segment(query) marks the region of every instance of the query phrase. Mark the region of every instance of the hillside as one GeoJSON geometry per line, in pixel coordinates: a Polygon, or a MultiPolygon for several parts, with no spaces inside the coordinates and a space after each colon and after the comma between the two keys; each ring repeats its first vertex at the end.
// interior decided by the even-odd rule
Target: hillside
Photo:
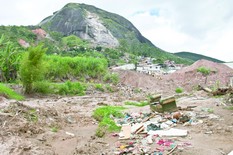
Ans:
{"type": "Polygon", "coordinates": [[[173,54],[182,58],[189,59],[193,61],[197,61],[203,59],[219,63],[223,63],[225,62],[214,58],[213,58],[199,54],[188,52],[178,52],[173,54]]]}
{"type": "Polygon", "coordinates": [[[93,47],[99,46],[107,48],[116,48],[120,51],[124,53],[130,53],[137,56],[147,56],[157,58],[160,62],[168,59],[173,60],[178,63],[191,64],[192,61],[178,57],[157,47],[151,43],[148,39],[143,36],[132,23],[123,17],[119,15],[105,11],[94,6],[83,4],[74,3],[70,3],[66,5],[60,10],[53,13],[54,14],[46,18],[39,23],[39,27],[40,26],[47,31],[52,32],[59,32],[64,36],[75,35],[80,38],[90,43],[93,47]]]}

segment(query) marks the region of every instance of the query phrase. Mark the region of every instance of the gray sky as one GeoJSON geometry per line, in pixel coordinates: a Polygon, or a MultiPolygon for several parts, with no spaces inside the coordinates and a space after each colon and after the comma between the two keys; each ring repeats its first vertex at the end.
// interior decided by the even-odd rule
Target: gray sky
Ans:
{"type": "Polygon", "coordinates": [[[119,14],[126,18],[134,24],[146,38],[150,40],[157,46],[169,52],[189,51],[213,57],[226,61],[233,61],[233,54],[231,53],[233,50],[233,0],[132,0],[82,0],[72,0],[74,1],[66,0],[1,0],[0,13],[0,25],[33,25],[38,24],[41,20],[50,15],[54,12],[62,8],[66,4],[70,2],[84,3],[96,6],[107,11],[119,14]]]}

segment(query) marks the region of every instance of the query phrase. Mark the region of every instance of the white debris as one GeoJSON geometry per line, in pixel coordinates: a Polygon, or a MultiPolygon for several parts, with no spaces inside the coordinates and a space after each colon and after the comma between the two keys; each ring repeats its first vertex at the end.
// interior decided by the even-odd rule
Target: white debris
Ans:
{"type": "Polygon", "coordinates": [[[179,137],[186,136],[187,136],[188,132],[187,130],[177,129],[171,128],[167,130],[158,130],[154,131],[150,130],[148,133],[150,135],[159,135],[161,137],[165,136],[166,137],[174,137],[172,136],[176,137],[181,136],[179,137]]]}

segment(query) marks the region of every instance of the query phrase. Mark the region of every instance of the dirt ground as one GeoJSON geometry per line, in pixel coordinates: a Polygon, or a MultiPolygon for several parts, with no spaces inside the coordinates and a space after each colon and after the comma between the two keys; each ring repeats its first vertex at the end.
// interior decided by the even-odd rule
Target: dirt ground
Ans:
{"type": "MultiPolygon", "coordinates": [[[[169,87],[163,90],[151,91],[144,86],[139,92],[140,85],[136,86],[119,85],[119,91],[112,93],[90,92],[85,96],[75,96],[71,97],[63,96],[39,96],[29,97],[24,101],[20,101],[10,100],[0,97],[0,155],[33,155],[78,155],[112,155],[117,149],[118,144],[122,142],[118,138],[109,134],[102,138],[95,137],[95,131],[97,128],[98,124],[91,116],[94,109],[103,105],[124,105],[125,100],[138,101],[145,100],[147,95],[159,92],[167,92],[166,95],[174,95],[174,91],[169,90],[169,87]]],[[[178,123],[177,127],[188,130],[188,136],[181,138],[177,138],[177,141],[188,142],[191,146],[180,149],[176,149],[172,154],[183,155],[221,155],[228,154],[233,148],[233,111],[227,109],[223,98],[216,98],[208,96],[206,92],[200,91],[189,91],[177,98],[177,105],[181,107],[196,106],[192,111],[200,116],[210,114],[202,109],[209,108],[217,118],[200,118],[204,123],[190,126],[184,126],[178,123]]],[[[141,107],[136,107],[128,106],[127,113],[136,112],[146,112],[150,111],[149,106],[141,107]]],[[[149,77],[144,79],[144,84],[149,86],[153,81],[149,77]]],[[[129,79],[122,78],[123,83],[129,79]]]]}

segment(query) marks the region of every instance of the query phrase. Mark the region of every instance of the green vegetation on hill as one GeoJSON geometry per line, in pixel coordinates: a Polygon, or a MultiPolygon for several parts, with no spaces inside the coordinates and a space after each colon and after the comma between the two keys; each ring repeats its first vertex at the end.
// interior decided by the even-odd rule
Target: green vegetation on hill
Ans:
{"type": "Polygon", "coordinates": [[[214,58],[213,58],[199,54],[188,52],[177,52],[179,53],[175,53],[173,54],[182,58],[187,59],[194,61],[197,61],[203,59],[219,63],[223,63],[225,62],[214,58]]]}
{"type": "Polygon", "coordinates": [[[0,26],[0,34],[4,34],[6,38],[12,42],[13,42],[17,45],[19,44],[17,43],[19,39],[22,39],[28,42],[34,42],[36,40],[36,36],[33,32],[32,34],[30,27],[24,26],[0,26]]]}

